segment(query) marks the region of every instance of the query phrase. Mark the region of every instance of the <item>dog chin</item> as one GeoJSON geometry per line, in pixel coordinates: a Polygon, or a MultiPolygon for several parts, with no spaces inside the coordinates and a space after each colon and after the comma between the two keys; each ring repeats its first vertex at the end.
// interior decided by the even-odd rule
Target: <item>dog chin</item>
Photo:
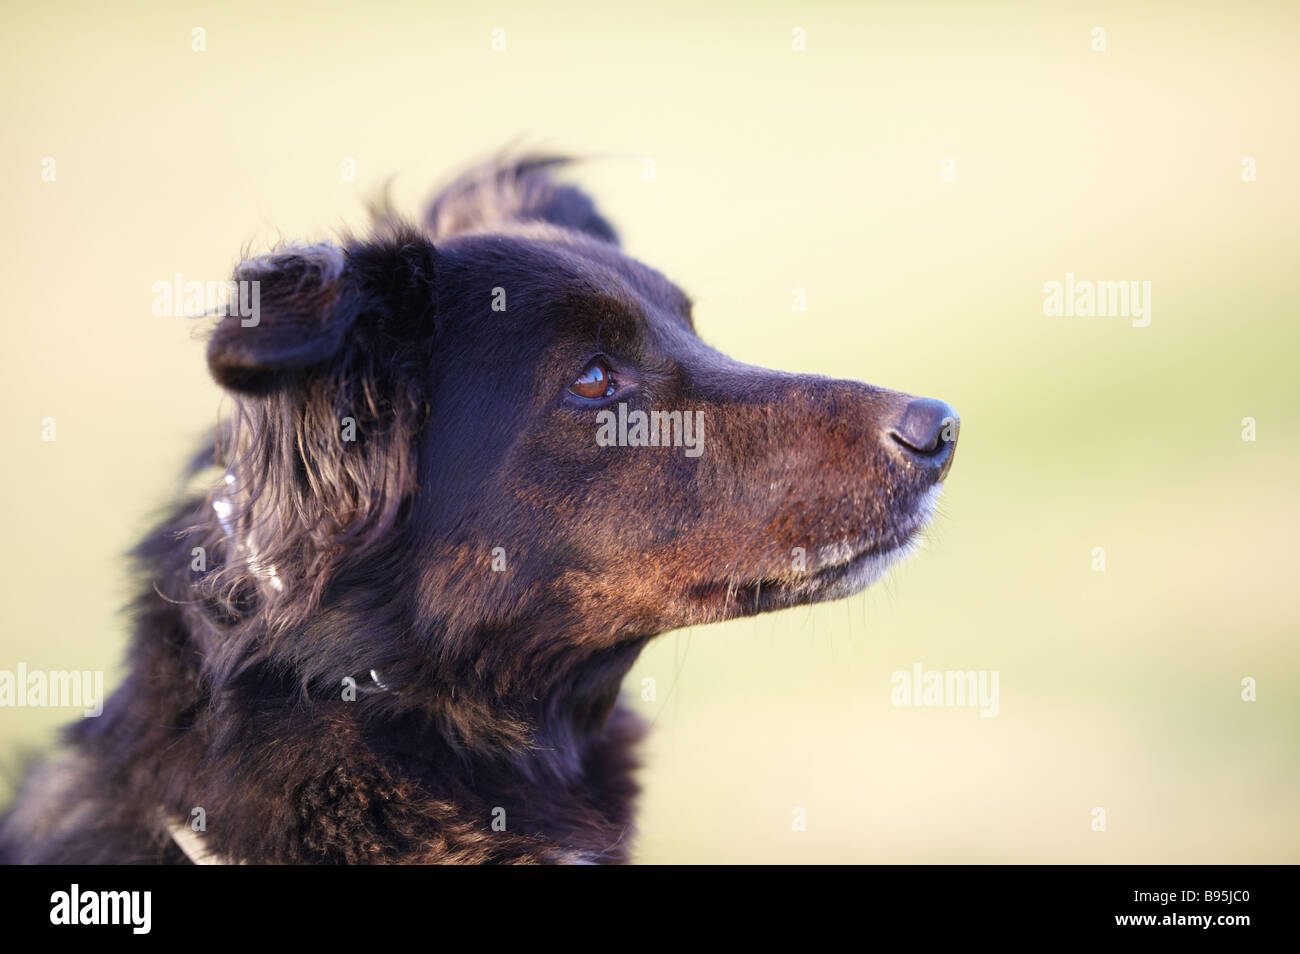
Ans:
{"type": "Polygon", "coordinates": [[[862,591],[885,576],[892,568],[907,559],[921,547],[921,532],[934,516],[943,485],[939,483],[930,488],[918,502],[914,510],[901,524],[886,544],[873,543],[861,548],[851,549],[843,543],[837,549],[850,551],[848,558],[833,562],[817,571],[814,577],[815,587],[803,602],[819,602],[843,598],[862,591]]]}
{"type": "Polygon", "coordinates": [[[921,547],[919,527],[914,530],[900,543],[884,551],[864,553],[832,572],[832,577],[816,594],[813,601],[823,601],[843,598],[860,592],[886,576],[892,568],[906,560],[921,547]]]}
{"type": "Polygon", "coordinates": [[[792,580],[768,581],[729,588],[721,606],[717,606],[720,586],[710,587],[708,593],[715,610],[722,610],[718,618],[742,616],[847,597],[863,590],[886,575],[892,567],[906,559],[921,547],[921,531],[934,515],[943,484],[936,484],[923,495],[912,512],[899,523],[886,540],[841,541],[820,548],[816,555],[816,567],[803,576],[792,580]]]}

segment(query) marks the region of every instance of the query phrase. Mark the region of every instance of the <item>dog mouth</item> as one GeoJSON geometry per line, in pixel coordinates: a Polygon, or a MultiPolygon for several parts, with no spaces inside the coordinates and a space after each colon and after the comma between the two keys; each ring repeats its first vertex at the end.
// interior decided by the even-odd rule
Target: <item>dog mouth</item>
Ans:
{"type": "Polygon", "coordinates": [[[790,607],[840,599],[861,591],[876,582],[920,548],[922,533],[933,516],[943,484],[937,484],[926,492],[915,508],[884,537],[843,540],[819,547],[816,556],[809,555],[809,568],[780,576],[735,577],[703,586],[693,595],[717,618],[744,616],[790,607]]]}

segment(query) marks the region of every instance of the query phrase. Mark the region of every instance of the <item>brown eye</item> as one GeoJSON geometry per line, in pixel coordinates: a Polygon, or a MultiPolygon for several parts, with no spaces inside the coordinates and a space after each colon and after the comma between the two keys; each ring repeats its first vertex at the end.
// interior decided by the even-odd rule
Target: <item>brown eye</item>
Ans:
{"type": "Polygon", "coordinates": [[[569,390],[578,396],[589,399],[596,399],[608,396],[614,392],[614,385],[608,369],[601,361],[597,360],[590,363],[581,376],[570,385],[569,390]]]}

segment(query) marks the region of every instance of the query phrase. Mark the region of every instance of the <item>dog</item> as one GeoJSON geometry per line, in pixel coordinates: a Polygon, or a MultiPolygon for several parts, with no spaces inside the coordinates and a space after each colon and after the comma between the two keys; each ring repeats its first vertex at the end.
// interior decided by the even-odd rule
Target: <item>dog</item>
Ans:
{"type": "Polygon", "coordinates": [[[230,414],[190,467],[192,482],[213,467],[212,486],[181,501],[135,551],[141,578],[126,676],[101,713],[68,728],[65,753],[33,768],[0,826],[0,857],[11,863],[621,863],[632,844],[639,719],[619,702],[620,683],[649,639],[665,631],[847,596],[864,588],[915,546],[953,461],[960,421],[950,405],[852,381],[762,369],[729,359],[696,336],[690,298],[663,275],[623,254],[616,233],[585,192],[563,181],[564,158],[516,156],[474,167],[436,195],[418,226],[381,207],[369,235],[280,248],[236,267],[237,286],[256,288],[257,316],[222,318],[207,339],[208,368],[230,398],[230,414]]]}

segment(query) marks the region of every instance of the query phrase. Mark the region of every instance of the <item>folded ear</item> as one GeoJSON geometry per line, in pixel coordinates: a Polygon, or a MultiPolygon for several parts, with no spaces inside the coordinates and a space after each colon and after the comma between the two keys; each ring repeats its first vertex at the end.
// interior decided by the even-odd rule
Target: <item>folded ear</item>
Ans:
{"type": "Polygon", "coordinates": [[[230,391],[247,394],[267,394],[309,370],[335,358],[358,314],[360,298],[347,274],[347,257],[341,248],[328,244],[285,248],[242,263],[235,269],[232,299],[240,305],[217,326],[208,344],[208,363],[215,380],[230,391]]]}
{"type": "Polygon", "coordinates": [[[218,452],[233,483],[220,491],[224,509],[216,522],[244,555],[205,579],[211,597],[237,617],[248,609],[232,599],[252,586],[276,606],[273,625],[283,628],[312,613],[342,559],[363,560],[388,544],[403,508],[417,490],[419,441],[427,418],[436,340],[434,274],[438,254],[427,238],[410,228],[364,241],[345,239],[341,245],[294,246],[244,263],[235,270],[235,280],[256,284],[257,294],[240,297],[237,313],[222,320],[209,341],[208,360],[215,379],[234,394],[235,411],[223,426],[218,452]],[[261,568],[274,568],[273,583],[261,568]]]}

